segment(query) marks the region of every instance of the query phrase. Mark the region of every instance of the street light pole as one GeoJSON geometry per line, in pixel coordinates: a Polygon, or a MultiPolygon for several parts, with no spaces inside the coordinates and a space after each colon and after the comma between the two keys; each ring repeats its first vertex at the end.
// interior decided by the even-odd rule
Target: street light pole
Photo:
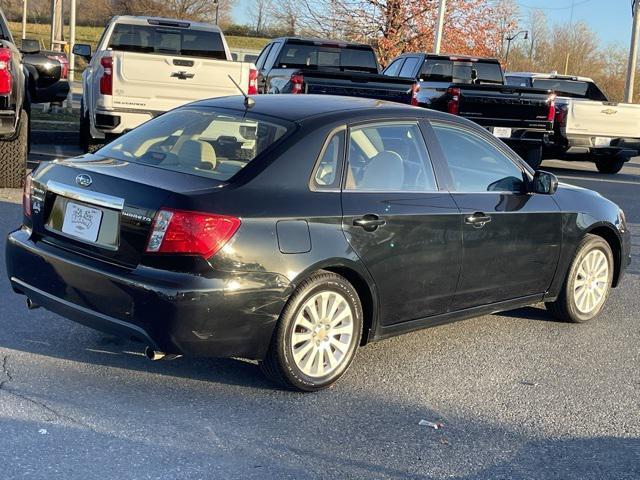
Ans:
{"type": "Polygon", "coordinates": [[[518,32],[511,36],[507,36],[506,38],[507,42],[507,49],[505,59],[505,69],[509,68],[508,67],[508,59],[510,50],[510,46],[511,42],[521,34],[524,33],[524,39],[527,40],[528,38],[528,31],[524,30],[518,32]]]}
{"type": "Polygon", "coordinates": [[[75,43],[76,31],[76,0],[70,0],[70,23],[69,46],[69,68],[68,79],[70,87],[67,99],[67,107],[70,111],[73,106],[73,90],[75,66],[75,56],[73,53],[73,48],[75,43]]]}
{"type": "Polygon", "coordinates": [[[441,49],[443,28],[446,10],[446,0],[439,0],[439,5],[435,36],[434,47],[434,53],[439,54],[441,49]]]}
{"type": "Polygon", "coordinates": [[[625,95],[624,99],[626,103],[633,103],[633,97],[636,71],[637,67],[638,41],[640,33],[640,16],[638,13],[638,5],[636,0],[632,1],[633,24],[630,51],[628,63],[625,87],[625,95]]]}
{"type": "Polygon", "coordinates": [[[26,34],[27,14],[27,6],[28,0],[23,0],[22,24],[22,38],[23,40],[26,38],[26,34]]]}

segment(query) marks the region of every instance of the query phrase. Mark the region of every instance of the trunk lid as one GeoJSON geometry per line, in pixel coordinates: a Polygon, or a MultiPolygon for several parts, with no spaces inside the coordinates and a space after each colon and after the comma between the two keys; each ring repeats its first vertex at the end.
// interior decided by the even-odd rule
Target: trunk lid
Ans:
{"type": "Polygon", "coordinates": [[[33,178],[32,213],[33,234],[35,238],[90,257],[134,269],[139,263],[144,252],[155,213],[173,196],[183,196],[196,191],[211,190],[223,184],[214,180],[109,158],[93,156],[48,164],[38,169],[33,178]]]}
{"type": "Polygon", "coordinates": [[[248,88],[250,64],[248,63],[195,57],[172,56],[124,51],[113,51],[113,107],[140,110],[167,111],[181,105],[197,100],[239,94],[238,89],[229,78],[229,74],[241,87],[246,92],[248,88]]]}

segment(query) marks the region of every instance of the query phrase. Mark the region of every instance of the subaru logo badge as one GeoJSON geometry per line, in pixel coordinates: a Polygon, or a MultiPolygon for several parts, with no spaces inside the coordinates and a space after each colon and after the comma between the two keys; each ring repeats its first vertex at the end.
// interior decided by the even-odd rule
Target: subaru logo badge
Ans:
{"type": "Polygon", "coordinates": [[[78,185],[83,187],[87,187],[91,185],[92,183],[92,179],[89,175],[85,174],[81,174],[77,176],[75,180],[78,185]]]}

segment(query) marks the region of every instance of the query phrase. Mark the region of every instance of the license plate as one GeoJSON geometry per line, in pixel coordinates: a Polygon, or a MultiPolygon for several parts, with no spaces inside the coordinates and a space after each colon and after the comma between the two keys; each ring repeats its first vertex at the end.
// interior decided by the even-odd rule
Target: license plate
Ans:
{"type": "Polygon", "coordinates": [[[103,213],[101,210],[78,204],[71,202],[67,202],[62,228],[62,232],[82,240],[89,242],[96,242],[98,235],[103,213]]]}
{"type": "Polygon", "coordinates": [[[610,137],[595,137],[594,146],[610,146],[611,142],[613,139],[610,137]]]}
{"type": "Polygon", "coordinates": [[[503,127],[492,127],[491,131],[492,131],[493,135],[499,138],[510,138],[512,133],[512,129],[511,128],[503,127]]]}

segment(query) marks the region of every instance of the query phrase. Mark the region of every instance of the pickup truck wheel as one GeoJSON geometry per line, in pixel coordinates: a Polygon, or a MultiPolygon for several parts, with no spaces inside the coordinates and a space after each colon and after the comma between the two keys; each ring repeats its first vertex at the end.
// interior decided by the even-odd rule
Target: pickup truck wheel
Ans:
{"type": "Polygon", "coordinates": [[[26,174],[28,151],[28,141],[29,120],[27,111],[22,109],[17,129],[17,135],[10,141],[6,141],[0,142],[0,187],[7,188],[21,188],[23,180],[26,174]]]}
{"type": "Polygon", "coordinates": [[[344,278],[328,271],[319,271],[300,284],[284,308],[273,335],[267,355],[260,365],[264,374],[276,383],[286,388],[309,392],[327,388],[343,376],[354,358],[362,333],[363,317],[361,304],[356,289],[344,278]]]}
{"type": "Polygon", "coordinates": [[[554,317],[560,320],[576,323],[581,323],[591,320],[599,314],[605,303],[611,287],[613,277],[614,265],[613,255],[609,244],[599,236],[588,234],[579,244],[565,280],[561,293],[556,301],[545,303],[546,307],[554,317]]]}
{"type": "Polygon", "coordinates": [[[597,168],[600,173],[611,174],[615,174],[619,172],[623,167],[626,161],[615,159],[610,159],[608,160],[603,160],[595,162],[597,168]]]}

